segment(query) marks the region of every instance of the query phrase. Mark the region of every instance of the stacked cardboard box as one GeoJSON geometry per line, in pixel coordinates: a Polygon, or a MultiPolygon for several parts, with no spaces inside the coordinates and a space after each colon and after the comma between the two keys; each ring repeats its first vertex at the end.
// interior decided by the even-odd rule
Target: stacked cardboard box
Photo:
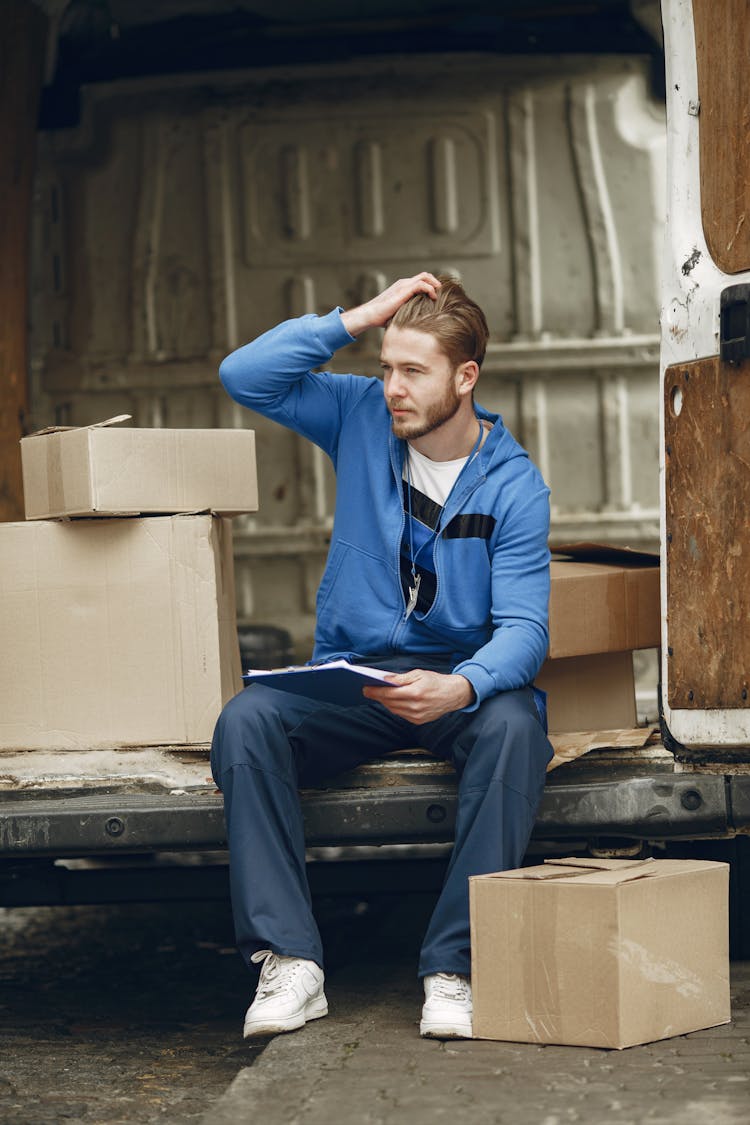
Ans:
{"type": "Polygon", "coordinates": [[[208,742],[221,706],[241,688],[234,591],[231,514],[258,510],[254,433],[242,430],[142,430],[98,426],[46,432],[21,441],[27,522],[0,525],[0,720],[0,748],[103,748],[154,745],[188,745],[208,742]]]}
{"type": "Polygon", "coordinates": [[[27,519],[191,513],[209,511],[219,515],[230,516],[258,510],[254,431],[234,429],[167,429],[121,428],[114,424],[128,419],[126,414],[83,428],[51,427],[21,440],[25,509],[27,519]]]}
{"type": "Polygon", "coordinates": [[[660,597],[658,557],[628,550],[583,543],[558,548],[551,564],[550,640],[548,657],[536,682],[548,695],[549,727],[551,734],[560,732],[625,730],[637,727],[633,657],[633,650],[655,648],[660,645],[660,597]]]}
{"type": "MultiPolygon", "coordinates": [[[[0,748],[106,747],[207,742],[221,704],[241,687],[236,638],[230,515],[258,510],[254,434],[245,430],[173,430],[122,428],[110,423],[79,428],[53,428],[21,441],[27,523],[0,525],[0,626],[5,643],[0,654],[0,748]]],[[[660,625],[657,559],[588,545],[564,549],[567,557],[552,562],[549,657],[537,682],[548,693],[550,732],[621,731],[636,726],[632,649],[658,646],[660,625]]]]}

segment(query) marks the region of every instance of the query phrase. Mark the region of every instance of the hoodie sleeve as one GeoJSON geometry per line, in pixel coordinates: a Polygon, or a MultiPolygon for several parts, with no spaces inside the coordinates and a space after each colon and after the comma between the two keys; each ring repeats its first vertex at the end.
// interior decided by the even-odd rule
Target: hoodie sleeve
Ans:
{"type": "Polygon", "coordinates": [[[341,321],[341,310],[337,308],[321,318],[312,314],[286,321],[230,354],[221,364],[219,374],[223,386],[235,401],[305,436],[333,456],[342,419],[349,405],[365,391],[370,381],[359,376],[312,372],[314,368],[329,362],[335,351],[354,340],[341,321]]]}
{"type": "Polygon", "coordinates": [[[466,710],[475,710],[484,699],[499,692],[521,688],[534,681],[548,651],[548,612],[550,587],[549,518],[549,490],[533,467],[535,489],[523,499],[520,489],[506,514],[492,559],[492,637],[471,658],[458,664],[453,670],[468,679],[475,691],[476,699],[466,710]]]}

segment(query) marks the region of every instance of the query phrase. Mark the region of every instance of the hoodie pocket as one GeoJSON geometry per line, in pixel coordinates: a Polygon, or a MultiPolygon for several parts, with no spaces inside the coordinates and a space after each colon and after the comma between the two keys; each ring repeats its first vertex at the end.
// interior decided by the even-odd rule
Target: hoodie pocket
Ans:
{"type": "Polygon", "coordinates": [[[385,641],[393,622],[393,616],[401,611],[402,603],[398,576],[385,560],[340,539],[334,547],[319,588],[317,600],[318,635],[331,645],[334,650],[368,652],[376,651],[385,641]]]}

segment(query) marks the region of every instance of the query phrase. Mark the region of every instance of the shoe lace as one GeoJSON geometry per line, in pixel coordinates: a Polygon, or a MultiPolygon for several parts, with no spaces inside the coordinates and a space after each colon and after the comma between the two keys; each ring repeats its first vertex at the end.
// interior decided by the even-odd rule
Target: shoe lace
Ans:
{"type": "Polygon", "coordinates": [[[436,973],[432,985],[432,996],[450,1001],[468,1001],[471,997],[471,991],[469,982],[467,978],[459,974],[436,973]]]}
{"type": "Polygon", "coordinates": [[[301,967],[299,959],[283,958],[270,951],[261,951],[251,957],[254,962],[263,961],[256,996],[256,1000],[281,994],[292,989],[301,967]]]}

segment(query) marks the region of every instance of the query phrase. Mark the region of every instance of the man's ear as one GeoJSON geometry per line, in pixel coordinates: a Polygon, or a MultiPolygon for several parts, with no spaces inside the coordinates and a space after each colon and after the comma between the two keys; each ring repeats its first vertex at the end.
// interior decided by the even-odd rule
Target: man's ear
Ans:
{"type": "Polygon", "coordinates": [[[476,384],[479,374],[479,368],[476,362],[472,360],[461,364],[457,370],[457,390],[460,395],[464,395],[471,394],[476,384]]]}

